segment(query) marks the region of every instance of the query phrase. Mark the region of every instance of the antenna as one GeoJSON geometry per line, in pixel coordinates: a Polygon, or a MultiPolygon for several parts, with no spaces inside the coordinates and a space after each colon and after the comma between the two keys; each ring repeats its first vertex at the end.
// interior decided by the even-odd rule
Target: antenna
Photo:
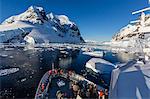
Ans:
{"type": "Polygon", "coordinates": [[[132,15],[144,12],[150,10],[150,7],[147,7],[149,8],[145,8],[131,13],[134,14],[132,15]]]}
{"type": "Polygon", "coordinates": [[[52,63],[52,71],[54,71],[55,67],[54,68],[54,63],[52,63]]]}
{"type": "Polygon", "coordinates": [[[131,24],[135,23],[139,23],[140,21],[141,20],[136,20],[134,21],[130,21],[131,24]]]}
{"type": "Polygon", "coordinates": [[[135,14],[141,13],[140,22],[139,22],[142,27],[145,26],[145,13],[143,12],[150,10],[150,7],[149,7],[142,9],[131,13],[134,15],[135,14]]]}
{"type": "MultiPolygon", "coordinates": [[[[129,23],[135,23],[139,22],[140,24],[140,28],[144,27],[145,25],[145,18],[146,16],[144,12],[150,10],[150,7],[149,7],[142,9],[131,13],[134,15],[135,14],[141,13],[141,15],[140,20],[132,21],[129,23]]],[[[143,58],[144,58],[143,63],[145,63],[145,57],[144,59],[145,55],[145,54],[143,50],[143,46],[141,45],[143,45],[140,39],[136,40],[136,42],[138,42],[140,48],[143,58]]],[[[149,5],[150,4],[150,0],[148,0],[149,5]]]]}

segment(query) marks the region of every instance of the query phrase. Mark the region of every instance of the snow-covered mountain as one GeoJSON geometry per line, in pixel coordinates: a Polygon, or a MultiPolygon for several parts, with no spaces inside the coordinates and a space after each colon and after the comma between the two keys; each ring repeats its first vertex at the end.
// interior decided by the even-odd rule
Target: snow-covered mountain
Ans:
{"type": "Polygon", "coordinates": [[[19,42],[17,43],[25,42],[34,44],[35,43],[44,43],[52,42],[69,43],[80,43],[84,42],[83,38],[81,37],[80,32],[77,26],[74,22],[70,21],[68,17],[64,15],[55,15],[52,13],[46,15],[46,13],[42,7],[31,6],[23,13],[18,15],[12,16],[4,21],[0,26],[0,43],[14,43],[19,42]]]}

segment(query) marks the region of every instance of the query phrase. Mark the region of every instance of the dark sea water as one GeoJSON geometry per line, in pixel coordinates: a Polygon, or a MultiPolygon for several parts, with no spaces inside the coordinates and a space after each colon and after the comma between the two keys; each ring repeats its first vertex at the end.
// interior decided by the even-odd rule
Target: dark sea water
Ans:
{"type": "MultiPolygon", "coordinates": [[[[39,81],[46,71],[50,70],[52,66],[52,62],[53,64],[54,62],[55,68],[60,68],[71,69],[75,71],[77,73],[82,75],[81,71],[85,69],[85,65],[87,61],[91,59],[92,57],[87,55],[83,55],[81,50],[79,49],[66,49],[64,48],[63,50],[50,48],[39,48],[29,49],[17,47],[15,48],[0,48],[0,69],[17,68],[20,70],[16,72],[8,75],[0,76],[0,98],[34,98],[34,97],[39,81]],[[67,54],[63,52],[66,50],[67,54]]],[[[111,52],[106,52],[103,58],[113,63],[121,62],[125,62],[134,57],[133,55],[126,54],[124,53],[114,54],[111,52]]]]}

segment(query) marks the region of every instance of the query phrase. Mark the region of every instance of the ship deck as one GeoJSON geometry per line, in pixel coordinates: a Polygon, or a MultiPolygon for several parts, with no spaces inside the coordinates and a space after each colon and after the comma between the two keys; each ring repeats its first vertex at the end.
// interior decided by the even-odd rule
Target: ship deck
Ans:
{"type": "Polygon", "coordinates": [[[70,88],[71,81],[65,78],[58,76],[60,77],[56,77],[52,78],[51,83],[49,86],[48,93],[50,94],[48,95],[50,99],[52,98],[56,98],[56,95],[58,91],[60,91],[66,95],[66,97],[73,97],[73,94],[71,89],[70,88]],[[59,82],[62,81],[66,84],[62,86],[58,86],[57,82],[59,82]]]}

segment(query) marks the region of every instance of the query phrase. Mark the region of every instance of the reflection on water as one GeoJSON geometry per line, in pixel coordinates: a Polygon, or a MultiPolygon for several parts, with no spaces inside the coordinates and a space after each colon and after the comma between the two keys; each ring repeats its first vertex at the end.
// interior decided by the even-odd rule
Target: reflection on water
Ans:
{"type": "Polygon", "coordinates": [[[72,57],[67,57],[69,58],[59,58],[59,64],[61,67],[62,68],[67,68],[71,67],[72,59],[72,57]]]}
{"type": "MultiPolygon", "coordinates": [[[[56,68],[59,67],[68,69],[72,69],[77,73],[81,73],[81,70],[85,69],[85,65],[88,60],[92,58],[89,56],[83,55],[81,51],[79,50],[68,49],[64,49],[64,51],[60,51],[59,49],[47,48],[36,48],[32,49],[16,48],[6,48],[8,49],[1,48],[0,51],[0,69],[17,68],[19,68],[19,71],[15,73],[6,75],[4,76],[0,76],[0,99],[2,96],[11,97],[15,97],[19,98],[28,97],[34,97],[36,89],[40,80],[44,73],[50,69],[51,69],[52,62],[53,63],[54,63],[56,68]]],[[[111,62],[115,63],[119,61],[124,61],[124,60],[123,56],[127,57],[126,60],[128,60],[128,57],[132,55],[127,56],[126,54],[122,54],[114,55],[110,52],[106,52],[104,58],[105,59],[111,62]]]]}

